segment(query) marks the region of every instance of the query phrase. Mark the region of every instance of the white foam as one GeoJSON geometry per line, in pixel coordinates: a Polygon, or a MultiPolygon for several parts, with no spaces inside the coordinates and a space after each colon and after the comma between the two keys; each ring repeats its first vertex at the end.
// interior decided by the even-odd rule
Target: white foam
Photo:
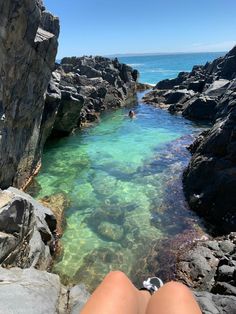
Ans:
{"type": "Polygon", "coordinates": [[[129,65],[129,66],[133,67],[137,66],[141,66],[145,64],[142,63],[132,63],[127,65],[129,65]]]}

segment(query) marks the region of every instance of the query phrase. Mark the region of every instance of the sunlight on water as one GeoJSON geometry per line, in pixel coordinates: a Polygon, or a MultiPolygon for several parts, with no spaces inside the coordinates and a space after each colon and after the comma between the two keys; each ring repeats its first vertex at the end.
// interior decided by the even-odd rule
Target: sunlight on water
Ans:
{"type": "Polygon", "coordinates": [[[163,214],[164,193],[168,181],[180,174],[189,157],[186,149],[178,144],[178,140],[200,130],[191,123],[181,118],[144,104],[140,103],[134,109],[137,113],[137,118],[132,120],[127,117],[128,109],[121,109],[104,115],[99,123],[91,128],[85,129],[72,136],[47,144],[43,159],[43,167],[37,179],[42,188],[37,197],[41,198],[45,196],[63,192],[70,201],[70,207],[66,211],[67,226],[62,239],[64,251],[54,267],[54,271],[60,274],[64,279],[74,283],[83,282],[92,290],[100,281],[106,273],[112,269],[120,269],[130,274],[149,250],[151,241],[163,237],[167,231],[167,226],[157,227],[163,214]],[[176,154],[177,150],[184,151],[183,156],[176,154]]]}

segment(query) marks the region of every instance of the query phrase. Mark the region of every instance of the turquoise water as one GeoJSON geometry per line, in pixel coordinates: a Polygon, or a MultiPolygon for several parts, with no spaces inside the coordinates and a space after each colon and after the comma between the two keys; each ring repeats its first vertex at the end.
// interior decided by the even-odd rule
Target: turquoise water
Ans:
{"type": "Polygon", "coordinates": [[[194,65],[204,65],[206,62],[211,61],[221,56],[225,55],[225,52],[215,52],[211,53],[192,53],[178,54],[152,55],[130,56],[119,56],[118,58],[120,62],[128,64],[140,71],[140,82],[152,84],[155,84],[161,80],[169,78],[175,78],[179,72],[184,71],[190,72],[194,65]]]}
{"type": "MultiPolygon", "coordinates": [[[[185,231],[189,227],[189,223],[198,225],[198,219],[183,205],[181,209],[178,203],[176,191],[172,193],[170,188],[171,184],[181,176],[183,168],[188,162],[189,154],[185,147],[192,141],[192,136],[196,135],[202,128],[178,116],[171,115],[167,112],[139,102],[133,108],[137,114],[136,119],[130,120],[127,115],[129,109],[121,109],[102,115],[100,122],[90,128],[84,129],[71,136],[47,144],[43,157],[42,170],[36,179],[42,188],[37,196],[38,198],[63,192],[70,201],[70,206],[65,210],[67,225],[62,238],[63,253],[57,261],[54,267],[54,272],[59,273],[64,280],[75,283],[84,282],[90,290],[94,289],[108,271],[114,269],[120,269],[124,271],[135,281],[134,274],[140,267],[140,262],[150,251],[152,242],[167,236],[169,237],[185,231]],[[172,200],[167,205],[167,198],[172,200]]],[[[175,188],[181,192],[181,184],[179,180],[175,188]]]]}

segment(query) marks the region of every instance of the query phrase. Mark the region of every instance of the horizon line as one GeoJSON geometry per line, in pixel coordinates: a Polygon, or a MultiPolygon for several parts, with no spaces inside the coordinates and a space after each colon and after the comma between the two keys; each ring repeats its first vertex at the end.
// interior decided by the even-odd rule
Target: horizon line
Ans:
{"type": "Polygon", "coordinates": [[[126,56],[136,56],[153,55],[165,55],[182,54],[192,54],[211,53],[224,53],[229,52],[226,50],[224,51],[190,51],[186,52],[182,51],[174,52],[157,52],[139,53],[119,53],[109,54],[103,55],[106,57],[126,56]]]}
{"type": "Polygon", "coordinates": [[[226,53],[230,50],[226,50],[224,51],[205,51],[179,52],[157,52],[139,53],[121,53],[103,54],[83,54],[60,57],[57,57],[56,60],[61,60],[64,58],[76,57],[91,56],[95,57],[96,56],[101,56],[111,58],[116,57],[143,56],[165,55],[186,54],[192,54],[211,53],[226,53]]]}

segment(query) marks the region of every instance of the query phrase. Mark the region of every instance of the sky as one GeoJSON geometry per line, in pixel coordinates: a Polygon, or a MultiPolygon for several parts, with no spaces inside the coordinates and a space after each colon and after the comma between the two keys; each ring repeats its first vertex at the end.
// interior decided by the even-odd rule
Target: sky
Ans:
{"type": "Polygon", "coordinates": [[[158,53],[222,51],[226,51],[232,48],[236,43],[236,20],[235,16],[236,8],[236,0],[117,0],[43,0],[47,10],[60,17],[61,33],[60,31],[58,58],[66,56],[99,55],[107,55],[133,53],[158,53]]]}

